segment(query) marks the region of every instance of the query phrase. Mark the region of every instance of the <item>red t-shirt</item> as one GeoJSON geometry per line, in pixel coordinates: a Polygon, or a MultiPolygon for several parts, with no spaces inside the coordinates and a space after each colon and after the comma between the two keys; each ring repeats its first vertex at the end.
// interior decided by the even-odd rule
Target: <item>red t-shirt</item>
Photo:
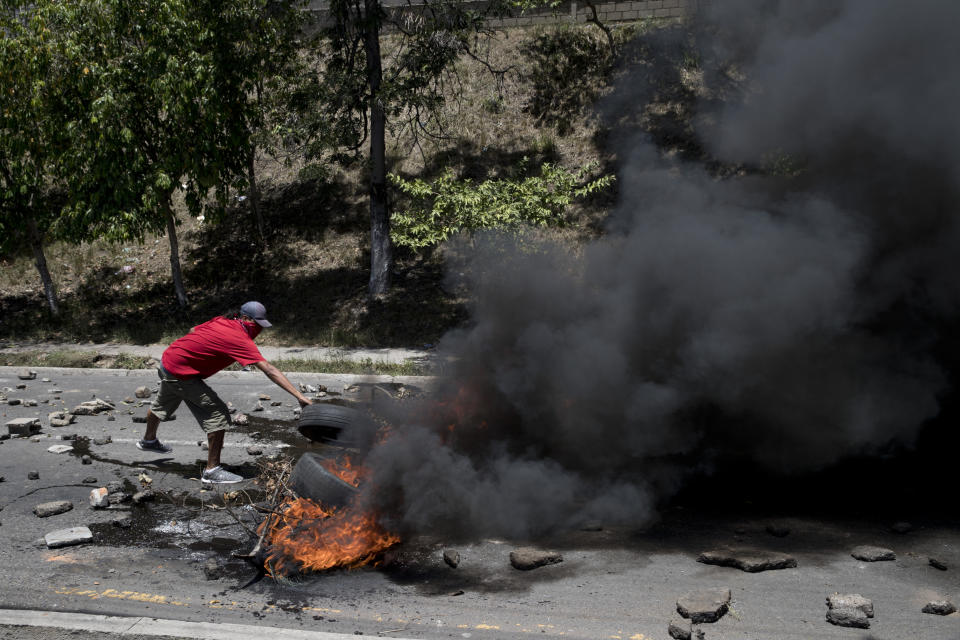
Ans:
{"type": "Polygon", "coordinates": [[[179,378],[192,377],[206,378],[227,367],[235,361],[245,366],[257,363],[264,360],[257,347],[238,320],[216,317],[209,321],[195,327],[192,332],[174,341],[162,354],[162,366],[172,375],[179,378]]]}

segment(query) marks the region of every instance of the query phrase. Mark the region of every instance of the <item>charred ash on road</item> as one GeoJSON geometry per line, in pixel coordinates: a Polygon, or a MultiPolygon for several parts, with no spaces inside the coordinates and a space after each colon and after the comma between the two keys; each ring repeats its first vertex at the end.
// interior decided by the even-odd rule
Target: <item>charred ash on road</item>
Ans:
{"type": "Polygon", "coordinates": [[[566,247],[496,236],[484,237],[461,270],[475,299],[470,327],[446,337],[441,348],[453,358],[438,408],[396,418],[395,434],[370,452],[371,496],[400,530],[444,532],[450,536],[534,536],[593,520],[634,526],[651,522],[662,504],[708,477],[713,495],[734,487],[771,486],[793,500],[809,500],[830,482],[854,479],[876,485],[881,507],[900,508],[899,498],[945,478],[955,459],[956,376],[960,367],[957,322],[960,282],[953,267],[960,252],[960,131],[954,119],[960,88],[954,61],[960,59],[960,4],[849,0],[835,3],[705,2],[692,30],[668,29],[643,37],[623,55],[646,55],[641,64],[628,64],[600,113],[617,145],[618,202],[603,236],[575,255],[566,247]],[[658,74],[686,56],[696,99],[677,133],[696,142],[673,152],[651,133],[645,106],[665,89],[658,74]]]}

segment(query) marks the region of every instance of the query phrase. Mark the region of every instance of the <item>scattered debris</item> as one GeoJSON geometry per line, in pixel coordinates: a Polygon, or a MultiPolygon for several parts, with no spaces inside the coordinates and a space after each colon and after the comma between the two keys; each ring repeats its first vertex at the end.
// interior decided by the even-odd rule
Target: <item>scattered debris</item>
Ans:
{"type": "Polygon", "coordinates": [[[88,465],[92,464],[92,460],[90,456],[88,455],[83,455],[81,458],[81,463],[84,465],[88,465]]]}
{"type": "Polygon", "coordinates": [[[836,593],[827,597],[826,602],[829,609],[841,609],[846,608],[859,609],[869,618],[874,618],[874,610],[872,601],[859,594],[845,594],[836,593]]]}
{"type": "Polygon", "coordinates": [[[73,447],[68,445],[53,445],[47,449],[47,451],[56,454],[61,454],[69,452],[73,450],[73,447]]]}
{"type": "Polygon", "coordinates": [[[731,591],[726,588],[711,588],[688,593],[678,599],[676,605],[678,613],[683,617],[688,619],[693,623],[714,623],[727,613],[731,598],[731,591]]]}
{"type": "Polygon", "coordinates": [[[19,380],[32,380],[36,379],[37,375],[37,371],[27,370],[22,370],[17,373],[19,380]]]}
{"type": "Polygon", "coordinates": [[[140,386],[135,391],[135,396],[138,398],[150,398],[152,393],[151,388],[144,386],[140,386]]]}
{"type": "Polygon", "coordinates": [[[28,436],[37,433],[41,430],[41,425],[39,419],[35,418],[16,418],[6,423],[9,435],[14,436],[28,436]]]}
{"type": "Polygon", "coordinates": [[[263,401],[270,401],[272,396],[265,394],[262,393],[258,395],[258,400],[263,401]]]}
{"type": "Polygon", "coordinates": [[[133,496],[130,493],[121,491],[122,492],[117,492],[109,493],[107,498],[110,505],[115,505],[122,504],[131,500],[133,496]]]}
{"type": "Polygon", "coordinates": [[[675,619],[670,622],[668,629],[668,635],[676,640],[691,640],[692,636],[692,623],[688,620],[677,620],[675,619]]]}
{"type": "Polygon", "coordinates": [[[88,477],[83,478],[82,483],[87,484],[96,484],[97,482],[97,478],[92,476],[88,476],[88,477]]]}
{"type": "Polygon", "coordinates": [[[701,553],[697,561],[705,564],[732,567],[750,573],[798,567],[795,558],[784,553],[760,550],[746,549],[732,549],[727,551],[719,550],[709,551],[701,553]]]}
{"type": "Polygon", "coordinates": [[[93,541],[93,536],[89,528],[85,526],[80,526],[61,530],[48,533],[44,537],[44,542],[48,548],[56,548],[86,543],[93,541]]]}
{"type": "Polygon", "coordinates": [[[906,534],[914,530],[914,526],[909,522],[901,521],[893,524],[890,528],[893,532],[900,534],[906,534]]]}
{"type": "Polygon", "coordinates": [[[115,518],[111,520],[112,525],[119,528],[128,528],[132,526],[132,521],[129,515],[123,515],[115,518]]]}
{"type": "Polygon", "coordinates": [[[36,407],[37,405],[37,401],[33,399],[24,399],[23,402],[23,406],[28,407],[36,407]]]}
{"type": "Polygon", "coordinates": [[[106,411],[110,411],[115,409],[114,405],[99,399],[95,398],[91,400],[86,401],[75,407],[69,412],[75,415],[97,415],[106,411]]]}
{"type": "Polygon", "coordinates": [[[232,423],[241,426],[247,425],[249,421],[249,416],[244,413],[239,413],[232,417],[232,423]]]}
{"type": "Polygon", "coordinates": [[[33,512],[37,517],[43,518],[67,512],[73,509],[73,503],[65,500],[55,501],[38,504],[34,507],[33,512]]]}
{"type": "Polygon", "coordinates": [[[264,408],[262,404],[258,401],[254,408],[253,407],[252,411],[257,412],[264,411],[264,408]]]}
{"type": "Polygon", "coordinates": [[[74,421],[75,417],[70,413],[62,411],[56,411],[49,414],[50,427],[61,427],[70,425],[74,421]]]}
{"type": "Polygon", "coordinates": [[[928,603],[923,607],[922,612],[925,613],[944,616],[954,613],[957,609],[953,603],[945,600],[941,600],[939,601],[932,601],[928,603]]]}
{"type": "Polygon", "coordinates": [[[274,407],[283,405],[282,404],[282,401],[272,401],[270,404],[270,406],[274,406],[274,407]]]}
{"type": "Polygon", "coordinates": [[[458,551],[453,549],[444,549],[442,556],[445,563],[452,568],[456,568],[460,562],[460,555],[458,551]]]}
{"type": "Polygon", "coordinates": [[[38,471],[31,471],[27,473],[27,478],[31,480],[37,480],[41,477],[40,476],[38,471]]]}
{"type": "Polygon", "coordinates": [[[139,505],[154,500],[156,496],[156,492],[151,489],[147,489],[137,492],[132,495],[132,499],[133,503],[139,505]]]}
{"type": "Polygon", "coordinates": [[[109,493],[106,487],[100,487],[90,492],[89,501],[91,508],[98,509],[106,508],[109,504],[109,493]]]}
{"type": "Polygon", "coordinates": [[[263,450],[261,448],[250,446],[245,449],[247,453],[252,456],[259,456],[263,454],[263,450]]]}
{"type": "Polygon", "coordinates": [[[216,580],[224,576],[225,569],[221,562],[216,557],[211,557],[203,564],[203,571],[207,580],[216,580]]]}
{"type": "Polygon", "coordinates": [[[145,487],[151,485],[153,481],[151,477],[145,472],[141,471],[138,475],[138,481],[141,485],[145,487]]]}
{"type": "Polygon", "coordinates": [[[826,615],[826,620],[830,623],[837,626],[866,629],[870,627],[870,623],[866,614],[861,609],[846,607],[843,608],[829,609],[826,615]]]}
{"type": "Polygon", "coordinates": [[[851,556],[859,560],[866,562],[891,561],[896,559],[895,553],[889,549],[868,545],[862,545],[854,548],[851,552],[851,556]]]}
{"type": "Polygon", "coordinates": [[[930,566],[942,571],[947,571],[948,567],[945,563],[936,558],[930,557],[928,561],[930,566]]]}
{"type": "Polygon", "coordinates": [[[15,406],[21,404],[21,399],[17,398],[11,398],[7,399],[7,404],[13,406],[15,406]]]}
{"type": "Polygon", "coordinates": [[[509,556],[511,565],[515,568],[521,570],[531,570],[540,567],[561,562],[564,560],[560,553],[551,551],[544,551],[529,547],[523,547],[512,551],[509,556]]]}
{"type": "Polygon", "coordinates": [[[112,443],[112,436],[106,436],[104,437],[95,438],[91,441],[94,445],[101,446],[112,443]]]}

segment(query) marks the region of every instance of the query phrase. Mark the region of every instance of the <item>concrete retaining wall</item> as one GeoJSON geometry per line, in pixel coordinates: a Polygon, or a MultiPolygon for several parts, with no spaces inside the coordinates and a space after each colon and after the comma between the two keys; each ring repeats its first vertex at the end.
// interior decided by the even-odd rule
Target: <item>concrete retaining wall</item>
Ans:
{"type": "MultiPolygon", "coordinates": [[[[681,18],[694,9],[699,0],[629,0],[618,1],[595,2],[599,19],[605,23],[611,23],[654,18],[661,19],[681,18]]],[[[555,8],[532,12],[507,18],[491,20],[490,27],[508,27],[568,23],[585,23],[592,14],[588,5],[581,0],[566,0],[555,8]]],[[[416,0],[410,3],[394,0],[384,0],[383,4],[390,11],[415,11],[417,7],[416,0]]],[[[324,24],[328,6],[326,0],[315,0],[308,6],[315,14],[319,24],[324,24]]],[[[464,4],[477,6],[482,3],[468,0],[464,4]]]]}

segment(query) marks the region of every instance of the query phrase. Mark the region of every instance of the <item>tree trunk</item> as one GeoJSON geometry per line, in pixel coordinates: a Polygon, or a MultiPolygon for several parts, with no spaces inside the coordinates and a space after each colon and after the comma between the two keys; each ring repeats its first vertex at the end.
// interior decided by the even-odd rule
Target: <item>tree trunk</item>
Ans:
{"type": "Polygon", "coordinates": [[[165,215],[167,222],[167,228],[170,247],[170,259],[171,269],[177,300],[180,307],[186,307],[188,302],[182,277],[179,256],[179,249],[174,216],[167,198],[163,205],[165,215]]]}
{"type": "Polygon", "coordinates": [[[255,221],[261,247],[266,246],[265,227],[260,207],[260,195],[256,179],[255,166],[255,159],[256,151],[255,147],[251,149],[248,159],[248,169],[249,192],[248,196],[250,203],[250,207],[255,221]]]}
{"type": "Polygon", "coordinates": [[[55,316],[59,314],[58,305],[54,285],[50,275],[43,248],[43,238],[39,230],[33,217],[27,214],[27,224],[30,237],[30,244],[34,254],[36,266],[42,281],[47,302],[50,312],[55,316]]]}
{"type": "Polygon", "coordinates": [[[386,183],[385,148],[385,114],[379,92],[382,76],[379,36],[379,0],[364,0],[367,26],[364,39],[367,62],[367,79],[370,91],[370,162],[371,270],[369,285],[369,296],[376,297],[386,294],[389,290],[392,261],[392,249],[386,183]]]}

